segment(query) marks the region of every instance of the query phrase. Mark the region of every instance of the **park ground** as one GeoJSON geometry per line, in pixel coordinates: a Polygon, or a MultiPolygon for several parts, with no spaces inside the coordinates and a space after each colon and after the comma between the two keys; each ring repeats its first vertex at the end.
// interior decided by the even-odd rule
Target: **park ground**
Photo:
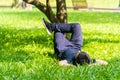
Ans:
{"type": "Polygon", "coordinates": [[[1,8],[0,11],[0,80],[119,80],[120,78],[119,73],[120,75],[120,13],[118,12],[104,12],[90,11],[86,11],[68,10],[68,21],[69,23],[76,22],[81,24],[84,40],[84,46],[83,44],[82,50],[88,52],[92,59],[93,58],[105,60],[109,63],[107,66],[103,66],[99,65],[91,66],[86,65],[74,67],[72,66],[68,67],[64,67],[58,66],[58,60],[57,60],[53,50],[53,33],[52,35],[48,35],[41,21],[43,17],[47,19],[44,14],[39,11],[39,10],[35,9],[31,11],[23,10],[19,10],[7,9],[1,8]]]}

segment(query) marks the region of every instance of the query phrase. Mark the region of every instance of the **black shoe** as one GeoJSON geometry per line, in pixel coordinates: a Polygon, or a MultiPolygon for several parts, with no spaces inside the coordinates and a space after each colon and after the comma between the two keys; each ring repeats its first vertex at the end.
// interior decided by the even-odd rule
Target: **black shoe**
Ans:
{"type": "Polygon", "coordinates": [[[45,21],[44,17],[42,20],[44,25],[45,26],[48,33],[49,34],[51,34],[53,32],[52,28],[52,24],[46,21],[45,21]]]}

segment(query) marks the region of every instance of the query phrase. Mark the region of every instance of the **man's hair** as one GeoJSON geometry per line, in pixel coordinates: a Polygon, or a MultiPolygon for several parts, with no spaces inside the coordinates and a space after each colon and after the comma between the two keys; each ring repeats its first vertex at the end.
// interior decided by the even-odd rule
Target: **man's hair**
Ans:
{"type": "Polygon", "coordinates": [[[89,56],[86,52],[80,52],[75,58],[75,60],[73,64],[75,65],[80,64],[81,65],[86,64],[90,64],[91,60],[89,56]]]}

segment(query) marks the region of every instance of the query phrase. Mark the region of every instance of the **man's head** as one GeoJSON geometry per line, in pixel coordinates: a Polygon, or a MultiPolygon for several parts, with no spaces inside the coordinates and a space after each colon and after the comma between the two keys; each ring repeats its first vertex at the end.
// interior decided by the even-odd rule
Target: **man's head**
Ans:
{"type": "Polygon", "coordinates": [[[89,56],[86,52],[78,52],[77,54],[76,52],[75,61],[75,65],[78,64],[82,65],[85,64],[90,64],[91,60],[89,56]]]}

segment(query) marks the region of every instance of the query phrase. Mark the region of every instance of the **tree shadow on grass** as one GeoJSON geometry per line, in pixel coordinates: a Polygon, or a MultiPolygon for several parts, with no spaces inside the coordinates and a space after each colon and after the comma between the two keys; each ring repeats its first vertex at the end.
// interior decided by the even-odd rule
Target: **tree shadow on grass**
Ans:
{"type": "MultiPolygon", "coordinates": [[[[31,29],[17,29],[19,30],[14,29],[4,28],[0,28],[0,59],[1,63],[3,61],[12,61],[19,62],[17,61],[26,62],[27,60],[31,60],[35,59],[35,57],[30,55],[32,54],[30,53],[35,54],[33,53],[43,55],[45,56],[47,54],[49,57],[54,58],[58,58],[55,56],[57,55],[50,52],[48,51],[51,49],[53,49],[53,36],[51,36],[47,35],[46,30],[44,28],[38,29],[35,28],[31,29]],[[44,47],[45,51],[40,53],[40,52],[44,47]],[[35,47],[39,48],[37,49],[35,47]],[[35,48],[36,49],[32,49],[34,48],[35,48]],[[38,50],[37,52],[35,51],[38,50]]],[[[93,38],[91,37],[84,40],[84,45],[85,45],[92,42],[109,43],[120,43],[120,41],[118,40],[108,40],[100,38],[93,38]]],[[[105,34],[102,34],[96,33],[94,34],[99,36],[103,35],[107,35],[105,34]]],[[[89,34],[85,34],[85,36],[90,35],[90,32],[89,34]]],[[[110,34],[113,36],[115,35],[110,34]]],[[[109,35],[107,33],[108,37],[109,35]]]]}
{"type": "Polygon", "coordinates": [[[4,52],[0,53],[0,62],[17,62],[21,61],[22,62],[26,62],[28,60],[32,60],[34,58],[27,53],[27,52],[20,50],[21,51],[14,52],[10,51],[12,52],[9,51],[9,53],[2,53],[4,52]]]}
{"type": "Polygon", "coordinates": [[[89,43],[93,42],[106,43],[120,43],[120,40],[117,39],[116,41],[114,38],[114,36],[120,36],[118,35],[111,34],[99,33],[85,33],[84,36],[92,35],[94,35],[88,38],[84,39],[84,44],[83,45],[89,44],[89,43]],[[112,38],[106,38],[105,40],[104,36],[110,36],[111,37],[112,35],[112,38]],[[94,37],[94,36],[98,36],[99,37],[94,37]],[[101,37],[101,38],[100,39],[100,37],[101,37]]]}
{"type": "Polygon", "coordinates": [[[87,38],[89,39],[84,39],[84,45],[85,45],[92,42],[93,42],[106,43],[120,43],[120,41],[116,40],[109,40],[98,38],[87,38]]]}
{"type": "Polygon", "coordinates": [[[52,48],[53,46],[51,45],[53,45],[52,41],[52,37],[47,35],[47,34],[44,28],[38,29],[17,29],[19,30],[4,28],[0,28],[0,42],[1,40],[0,45],[0,60],[1,62],[6,61],[12,61],[19,62],[17,61],[26,62],[28,60],[33,60],[35,57],[30,54],[40,54],[40,55],[44,54],[44,52],[40,53],[39,51],[41,51],[43,47],[47,49],[48,48],[52,48]],[[38,50],[37,52],[35,51],[38,50]],[[36,49],[33,49],[34,48],[36,49]]]}

